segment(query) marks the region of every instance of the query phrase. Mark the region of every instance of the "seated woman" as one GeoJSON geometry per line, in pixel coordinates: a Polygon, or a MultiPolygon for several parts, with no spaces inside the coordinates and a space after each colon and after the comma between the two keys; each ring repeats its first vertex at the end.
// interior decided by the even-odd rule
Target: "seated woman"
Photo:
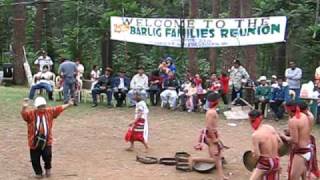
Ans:
{"type": "Polygon", "coordinates": [[[47,65],[45,65],[42,67],[42,71],[34,75],[34,83],[31,87],[29,95],[29,99],[33,99],[36,91],[38,89],[44,89],[47,91],[49,98],[49,100],[53,100],[53,90],[54,84],[55,74],[49,71],[48,69],[49,69],[47,65]]]}
{"type": "Polygon", "coordinates": [[[188,112],[193,112],[197,103],[198,98],[197,97],[197,90],[196,86],[194,82],[193,83],[192,81],[191,86],[188,87],[187,92],[186,94],[187,98],[186,106],[188,110],[188,112]]]}
{"type": "Polygon", "coordinates": [[[160,94],[162,87],[162,78],[160,77],[159,70],[154,70],[156,71],[153,71],[150,77],[149,82],[149,89],[150,101],[153,106],[156,106],[160,100],[160,94]]]}

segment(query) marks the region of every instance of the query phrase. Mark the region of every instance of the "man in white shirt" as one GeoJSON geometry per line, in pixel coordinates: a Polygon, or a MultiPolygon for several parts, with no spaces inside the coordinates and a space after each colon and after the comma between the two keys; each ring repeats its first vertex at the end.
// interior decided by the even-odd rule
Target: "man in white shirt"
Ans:
{"type": "Polygon", "coordinates": [[[300,94],[301,81],[302,75],[302,70],[296,66],[295,62],[291,61],[289,63],[289,68],[286,69],[285,74],[286,79],[287,79],[289,90],[293,90],[295,93],[296,94],[295,98],[296,102],[299,98],[300,94]]]}
{"type": "Polygon", "coordinates": [[[138,70],[138,74],[134,75],[130,83],[130,88],[132,89],[128,92],[128,96],[130,103],[131,106],[135,106],[136,104],[136,100],[135,102],[134,96],[136,92],[139,92],[141,96],[144,101],[147,99],[148,81],[148,77],[144,74],[144,69],[143,67],[139,67],[138,70]]]}
{"type": "Polygon", "coordinates": [[[44,65],[46,65],[47,66],[49,71],[51,71],[51,67],[53,64],[53,62],[51,58],[47,55],[46,51],[42,50],[44,51],[41,51],[41,56],[40,56],[35,60],[34,64],[37,65],[38,65],[39,69],[39,71],[42,71],[44,65]]]}
{"type": "Polygon", "coordinates": [[[38,89],[45,89],[47,92],[50,100],[53,100],[52,95],[54,84],[55,74],[49,71],[48,70],[48,66],[46,65],[44,65],[42,71],[34,75],[34,83],[31,88],[30,91],[29,95],[29,99],[33,99],[35,94],[35,91],[38,89]]]}

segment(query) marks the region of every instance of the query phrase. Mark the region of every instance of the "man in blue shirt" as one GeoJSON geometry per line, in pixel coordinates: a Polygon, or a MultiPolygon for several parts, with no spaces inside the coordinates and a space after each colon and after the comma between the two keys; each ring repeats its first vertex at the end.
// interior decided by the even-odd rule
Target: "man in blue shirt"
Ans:
{"type": "Polygon", "coordinates": [[[270,102],[270,106],[272,110],[275,114],[278,120],[283,118],[283,115],[285,111],[283,104],[289,100],[289,89],[287,85],[283,82],[283,78],[279,77],[277,79],[277,83],[272,85],[271,96],[270,102]]]}

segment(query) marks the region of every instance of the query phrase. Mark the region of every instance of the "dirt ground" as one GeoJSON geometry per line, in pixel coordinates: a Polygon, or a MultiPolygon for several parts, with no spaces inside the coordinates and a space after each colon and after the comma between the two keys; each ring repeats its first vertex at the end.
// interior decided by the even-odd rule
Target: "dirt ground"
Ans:
{"type": "MultiPolygon", "coordinates": [[[[128,152],[124,150],[130,145],[124,142],[124,135],[127,127],[133,116],[134,109],[125,108],[109,109],[101,105],[93,110],[88,103],[79,107],[75,107],[68,110],[55,121],[54,130],[53,159],[52,180],[102,180],[109,179],[113,180],[140,179],[160,179],[203,180],[216,179],[214,173],[208,174],[200,174],[196,172],[185,173],[176,171],[175,167],[160,165],[145,165],[135,161],[136,154],[143,154],[143,145],[137,144],[135,152],[128,152]]],[[[172,157],[176,151],[185,151],[197,156],[207,156],[207,149],[198,153],[192,148],[196,143],[200,129],[204,124],[204,114],[198,113],[174,112],[156,107],[150,108],[149,121],[150,143],[151,149],[148,155],[158,157],[172,157]]],[[[29,157],[29,151],[27,145],[27,139],[26,135],[27,131],[26,125],[21,118],[18,111],[19,106],[15,107],[17,110],[14,114],[5,113],[10,107],[2,106],[1,112],[0,129],[0,180],[21,180],[33,178],[33,172],[29,157]]],[[[224,152],[228,164],[225,165],[225,173],[231,175],[230,180],[248,180],[250,174],[244,167],[242,161],[242,156],[245,151],[251,148],[250,136],[252,131],[247,121],[229,121],[221,119],[219,130],[224,143],[232,148],[224,152]],[[236,127],[228,126],[230,122],[238,124],[236,127]]],[[[278,122],[267,121],[280,130],[286,128],[286,121],[278,122]]],[[[286,162],[288,158],[282,158],[283,175],[282,179],[286,179],[286,162]]],[[[318,130],[315,136],[320,137],[318,130]]]]}

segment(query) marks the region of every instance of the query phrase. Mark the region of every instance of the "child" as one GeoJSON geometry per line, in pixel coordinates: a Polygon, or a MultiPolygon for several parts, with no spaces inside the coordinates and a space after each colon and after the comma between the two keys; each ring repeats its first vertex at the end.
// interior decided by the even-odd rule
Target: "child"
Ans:
{"type": "Polygon", "coordinates": [[[202,80],[199,74],[196,74],[193,80],[194,84],[195,83],[197,90],[197,94],[203,94],[202,80]]]}
{"type": "Polygon", "coordinates": [[[129,124],[129,129],[127,133],[126,134],[125,139],[128,143],[129,140],[131,144],[130,147],[126,150],[131,151],[132,151],[134,147],[134,142],[137,141],[141,142],[145,147],[145,151],[147,152],[149,148],[147,143],[148,139],[148,125],[147,116],[149,112],[149,110],[145,102],[145,100],[144,102],[139,94],[136,94],[135,99],[137,103],[136,105],[135,120],[134,122],[129,124]]]}
{"type": "Polygon", "coordinates": [[[197,90],[196,85],[193,81],[191,84],[192,85],[188,87],[187,92],[186,94],[187,98],[186,106],[188,110],[188,112],[190,112],[194,111],[195,103],[196,105],[197,95],[197,90]]]}

